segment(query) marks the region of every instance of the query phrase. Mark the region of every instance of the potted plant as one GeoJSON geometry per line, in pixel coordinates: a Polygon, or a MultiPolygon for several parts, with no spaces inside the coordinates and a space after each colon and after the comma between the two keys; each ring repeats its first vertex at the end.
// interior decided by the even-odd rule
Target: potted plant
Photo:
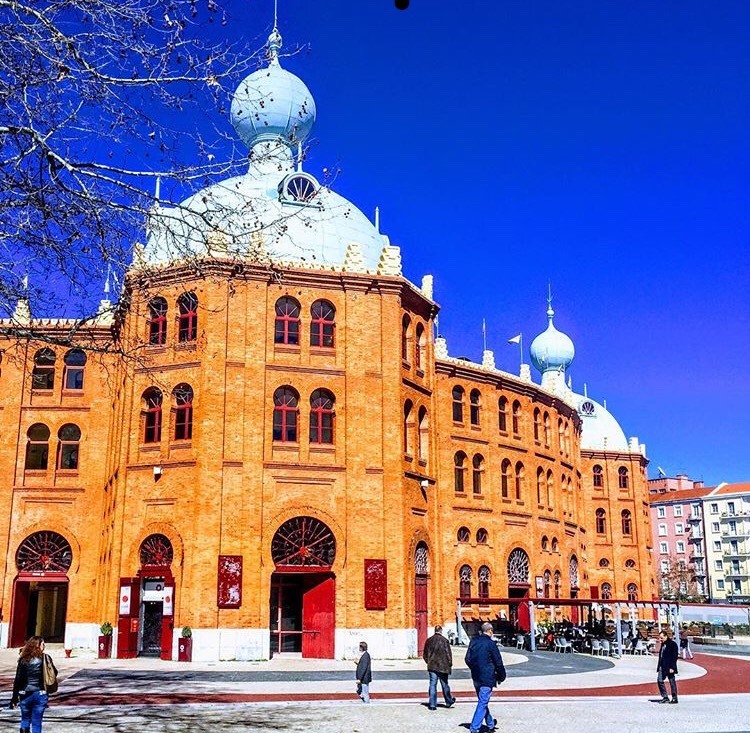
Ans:
{"type": "Polygon", "coordinates": [[[192,662],[192,629],[188,626],[184,626],[181,631],[181,636],[178,643],[178,661],[192,662]]]}
{"type": "Polygon", "coordinates": [[[100,635],[98,639],[98,658],[103,659],[111,657],[113,627],[111,623],[107,621],[100,625],[100,635]]]}

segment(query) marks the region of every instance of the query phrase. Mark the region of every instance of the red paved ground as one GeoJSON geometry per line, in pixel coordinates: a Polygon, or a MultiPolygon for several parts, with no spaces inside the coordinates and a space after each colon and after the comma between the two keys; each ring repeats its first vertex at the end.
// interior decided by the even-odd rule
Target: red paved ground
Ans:
{"type": "MultiPolygon", "coordinates": [[[[355,693],[298,693],[294,694],[278,693],[145,693],[119,693],[112,691],[105,694],[90,692],[60,692],[54,698],[57,704],[80,706],[177,704],[204,703],[241,703],[336,700],[356,700],[355,693]]],[[[703,654],[696,655],[695,662],[707,671],[703,677],[680,681],[678,676],[678,687],[680,696],[695,694],[750,693],[750,661],[703,654]]],[[[653,696],[658,695],[656,684],[656,658],[654,658],[654,683],[595,688],[571,689],[496,690],[493,697],[536,697],[653,696]]],[[[426,694],[426,690],[370,694],[373,699],[423,699],[426,694]]],[[[473,699],[475,694],[468,692],[457,692],[456,697],[473,699]]]]}

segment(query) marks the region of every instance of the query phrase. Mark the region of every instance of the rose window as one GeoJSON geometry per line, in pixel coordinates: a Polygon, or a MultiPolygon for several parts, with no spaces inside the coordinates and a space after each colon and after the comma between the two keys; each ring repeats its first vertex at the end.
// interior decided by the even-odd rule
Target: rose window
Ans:
{"type": "Polygon", "coordinates": [[[511,552],[508,561],[508,574],[509,582],[513,584],[528,584],[529,580],[529,562],[528,555],[521,549],[517,548],[511,552]]]}
{"type": "Polygon", "coordinates": [[[153,534],[146,538],[141,545],[140,552],[140,561],[142,566],[170,566],[173,560],[173,549],[171,543],[168,538],[160,534],[153,534]]]}
{"type": "Polygon", "coordinates": [[[335,537],[329,527],[319,520],[308,516],[291,518],[276,531],[271,544],[271,553],[274,563],[279,566],[330,567],[334,562],[336,551],[335,537]]]}
{"type": "Polygon", "coordinates": [[[71,546],[63,536],[55,532],[49,531],[39,531],[25,538],[16,552],[16,564],[19,571],[32,572],[67,572],[72,562],[72,553],[71,546]]]}

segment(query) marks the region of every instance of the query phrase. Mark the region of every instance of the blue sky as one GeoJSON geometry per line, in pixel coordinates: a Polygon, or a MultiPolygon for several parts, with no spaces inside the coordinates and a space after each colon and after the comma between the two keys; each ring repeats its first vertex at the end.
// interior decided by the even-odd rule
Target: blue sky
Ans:
{"type": "MultiPolygon", "coordinates": [[[[660,465],[670,476],[682,471],[709,484],[750,480],[750,382],[745,373],[750,357],[750,207],[748,203],[750,104],[750,5],[746,2],[600,2],[412,0],[408,11],[396,11],[392,0],[307,2],[280,0],[279,25],[287,50],[300,46],[302,51],[281,63],[307,82],[319,111],[306,170],[320,177],[323,167],[341,169],[334,187],[369,215],[380,206],[382,230],[402,249],[405,275],[418,284],[425,273],[434,274],[441,330],[453,355],[481,360],[483,317],[499,368],[518,372],[518,350],[505,341],[522,331],[525,348],[545,327],[547,282],[552,282],[556,326],[570,335],[578,350],[570,371],[574,388],[608,404],[627,434],[646,442],[652,477],[660,465]]],[[[231,40],[259,46],[271,28],[273,0],[228,0],[229,24],[214,30],[231,40]]],[[[228,121],[217,120],[219,129],[231,135],[228,121]]]]}

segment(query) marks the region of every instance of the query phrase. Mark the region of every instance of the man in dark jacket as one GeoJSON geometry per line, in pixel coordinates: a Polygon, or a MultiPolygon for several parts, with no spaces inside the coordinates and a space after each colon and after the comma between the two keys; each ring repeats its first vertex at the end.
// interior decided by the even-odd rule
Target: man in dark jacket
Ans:
{"type": "Polygon", "coordinates": [[[493,638],[493,629],[492,624],[485,622],[481,628],[481,634],[474,637],[471,641],[464,660],[471,671],[473,684],[477,692],[478,702],[470,726],[470,733],[479,733],[483,719],[491,733],[496,730],[497,722],[491,714],[488,707],[493,687],[499,682],[504,681],[506,674],[501,655],[493,638]]]}
{"type": "Polygon", "coordinates": [[[437,682],[440,681],[446,707],[450,708],[456,702],[450,691],[448,678],[452,670],[452,654],[449,642],[442,634],[442,626],[436,625],[434,634],[426,641],[423,653],[423,658],[427,666],[429,677],[429,689],[428,710],[436,710],[437,704],[437,682]]]}
{"type": "Polygon", "coordinates": [[[357,662],[356,674],[357,686],[357,692],[364,703],[370,703],[369,689],[369,685],[372,679],[371,660],[366,642],[362,641],[359,644],[360,657],[357,662]]]}
{"type": "Polygon", "coordinates": [[[673,633],[671,629],[667,629],[660,632],[660,637],[661,643],[657,667],[657,683],[661,696],[660,703],[678,704],[677,688],[675,676],[677,672],[677,661],[679,652],[678,647],[673,638],[673,633]],[[669,679],[672,697],[670,701],[664,682],[665,678],[669,679]]]}

